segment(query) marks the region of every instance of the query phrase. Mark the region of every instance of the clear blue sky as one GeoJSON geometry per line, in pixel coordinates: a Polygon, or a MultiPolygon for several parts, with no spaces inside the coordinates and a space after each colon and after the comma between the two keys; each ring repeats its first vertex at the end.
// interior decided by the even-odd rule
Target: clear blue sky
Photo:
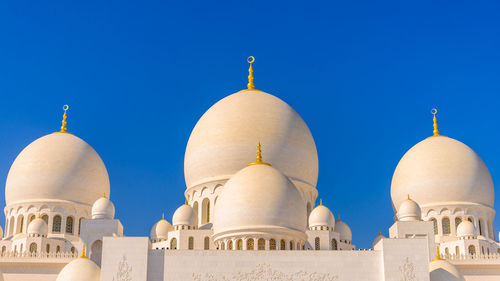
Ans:
{"type": "MultiPolygon", "coordinates": [[[[184,149],[191,131],[199,117],[216,101],[245,87],[248,67],[245,60],[248,55],[255,56],[255,83],[258,88],[280,97],[297,110],[310,127],[319,150],[320,170],[318,189],[325,204],[352,227],[355,244],[362,248],[370,247],[372,239],[381,231],[385,234],[392,223],[393,212],[390,199],[390,184],[393,171],[402,155],[412,146],[432,133],[431,107],[437,107],[441,133],[467,143],[483,158],[496,183],[500,183],[500,22],[498,1],[141,1],[1,1],[0,7],[0,176],[3,185],[11,164],[19,152],[32,141],[59,128],[63,104],[70,104],[68,129],[95,147],[107,166],[111,181],[112,199],[117,207],[117,217],[123,221],[126,235],[148,235],[150,228],[163,212],[170,219],[177,206],[183,203],[185,186],[183,172],[184,149]]],[[[496,218],[496,229],[500,231],[500,219],[496,218]]]]}

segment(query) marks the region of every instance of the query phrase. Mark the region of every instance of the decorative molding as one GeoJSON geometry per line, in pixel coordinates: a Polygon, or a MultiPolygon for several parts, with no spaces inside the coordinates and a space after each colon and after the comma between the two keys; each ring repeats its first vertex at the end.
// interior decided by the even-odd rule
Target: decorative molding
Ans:
{"type": "Polygon", "coordinates": [[[319,273],[303,271],[303,270],[292,273],[287,273],[273,269],[270,264],[265,263],[261,264],[258,264],[250,271],[245,272],[239,271],[235,273],[221,274],[207,273],[203,274],[197,274],[193,273],[193,280],[196,281],[268,281],[272,280],[281,281],[338,281],[338,276],[336,275],[319,273]]]}
{"type": "Polygon", "coordinates": [[[402,276],[401,281],[415,281],[417,280],[415,274],[415,266],[410,260],[408,256],[405,260],[405,262],[399,268],[402,276]]]}
{"type": "Polygon", "coordinates": [[[117,274],[116,272],[116,277],[117,278],[113,277],[113,281],[132,281],[132,276],[131,278],[130,274],[132,270],[132,267],[128,264],[126,256],[124,255],[118,265],[117,274]]]}

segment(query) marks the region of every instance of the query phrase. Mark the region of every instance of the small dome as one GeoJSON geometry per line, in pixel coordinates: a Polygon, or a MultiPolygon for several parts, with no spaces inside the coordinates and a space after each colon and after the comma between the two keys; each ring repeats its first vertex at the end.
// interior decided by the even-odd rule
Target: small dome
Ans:
{"type": "Polygon", "coordinates": [[[320,205],[313,209],[310,214],[309,217],[309,227],[323,226],[332,227],[332,229],[335,225],[335,221],[333,213],[327,207],[320,204],[320,205]]]}
{"type": "Polygon", "coordinates": [[[96,201],[95,202],[92,207],[92,219],[114,219],[115,212],[115,208],[113,203],[109,199],[105,197],[101,197],[96,201]]]}
{"type": "Polygon", "coordinates": [[[342,241],[347,241],[351,242],[352,240],[352,233],[350,227],[345,223],[339,219],[335,222],[335,232],[339,233],[339,239],[342,241]]]}
{"type": "Polygon", "coordinates": [[[196,226],[197,224],[197,216],[195,212],[191,206],[189,205],[185,204],[181,206],[175,211],[175,212],[173,216],[172,221],[173,226],[181,225],[196,226]]]}
{"type": "Polygon", "coordinates": [[[421,209],[419,205],[408,196],[408,198],[404,201],[401,204],[398,210],[397,215],[399,221],[420,221],[421,219],[421,209]]]}
{"type": "Polygon", "coordinates": [[[151,239],[156,240],[161,240],[168,239],[168,233],[173,230],[173,228],[171,224],[163,218],[161,220],[156,223],[155,224],[152,228],[151,231],[151,239]]]}
{"type": "Polygon", "coordinates": [[[445,260],[434,260],[430,262],[429,267],[430,277],[430,281],[465,281],[464,277],[454,265],[445,260]]]}
{"type": "Polygon", "coordinates": [[[303,185],[312,188],[316,187],[318,175],[318,157],[315,143],[312,135],[307,125],[297,112],[282,100],[275,96],[258,90],[244,90],[226,97],[219,101],[204,113],[195,126],[188,141],[185,154],[184,169],[187,188],[215,180],[227,180],[248,164],[248,159],[252,159],[254,155],[253,147],[258,140],[265,144],[264,151],[267,161],[290,178],[299,187],[303,185]]]}
{"type": "Polygon", "coordinates": [[[379,235],[373,240],[372,244],[372,248],[374,248],[377,243],[383,239],[387,237],[385,237],[381,234],[383,233],[379,233],[379,235]]]}
{"type": "Polygon", "coordinates": [[[36,202],[62,200],[91,205],[104,193],[109,194],[110,188],[108,175],[105,165],[94,149],[83,140],[69,133],[53,133],[40,138],[30,144],[17,156],[8,173],[5,190],[5,198],[7,206],[12,204],[31,201],[36,202]]]}
{"type": "Polygon", "coordinates": [[[278,233],[295,236],[300,239],[305,239],[307,211],[301,194],[292,182],[282,173],[269,165],[258,164],[246,167],[234,175],[224,186],[220,194],[215,207],[213,227],[215,236],[231,235],[244,232],[273,233],[278,233]]]}
{"type": "Polygon", "coordinates": [[[457,236],[463,238],[469,237],[473,237],[476,235],[476,231],[474,226],[473,223],[467,220],[464,220],[458,225],[457,230],[457,236]]]}
{"type": "Polygon", "coordinates": [[[87,258],[79,258],[74,260],[69,263],[62,269],[57,278],[56,281],[100,281],[101,270],[94,262],[87,258]]]}
{"type": "Polygon", "coordinates": [[[460,141],[444,136],[434,136],[421,141],[413,147],[402,157],[395,170],[391,185],[391,198],[395,209],[406,199],[408,194],[422,207],[463,203],[484,205],[493,208],[494,202],[494,190],[491,176],[486,166],[480,157],[469,147],[460,141]]]}
{"type": "Polygon", "coordinates": [[[48,233],[48,227],[45,221],[42,219],[38,217],[39,218],[35,218],[28,226],[27,232],[29,236],[39,236],[46,237],[48,233]]]}

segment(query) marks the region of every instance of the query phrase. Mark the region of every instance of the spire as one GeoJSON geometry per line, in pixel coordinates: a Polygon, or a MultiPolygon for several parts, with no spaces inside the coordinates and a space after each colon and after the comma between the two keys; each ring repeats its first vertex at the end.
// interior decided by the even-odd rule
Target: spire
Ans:
{"type": "Polygon", "coordinates": [[[437,109],[435,108],[434,107],[431,111],[431,112],[433,115],[433,128],[434,128],[433,132],[433,136],[440,136],[439,133],[437,122],[436,116],[437,112],[437,109]]]}
{"type": "Polygon", "coordinates": [[[189,205],[187,203],[187,199],[185,199],[185,201],[184,205],[189,205]]]}
{"type": "Polygon", "coordinates": [[[162,213],[162,220],[165,220],[164,213],[162,213]]]}
{"type": "Polygon", "coordinates": [[[440,253],[439,246],[436,246],[436,258],[433,260],[443,260],[441,257],[440,253]]]}
{"type": "Polygon", "coordinates": [[[341,221],[340,216],[341,215],[337,215],[337,221],[341,221]]]}
{"type": "Polygon", "coordinates": [[[67,122],[67,111],[69,108],[68,104],[63,106],[64,113],[62,122],[61,131],[59,132],[63,133],[67,133],[67,126],[66,128],[67,122]]]}
{"type": "Polygon", "coordinates": [[[257,147],[257,151],[256,162],[252,163],[251,163],[247,166],[258,165],[260,165],[259,164],[271,166],[270,164],[263,162],[262,157],[262,155],[261,144],[259,140],[257,147]]]}
{"type": "Polygon", "coordinates": [[[322,199],[320,199],[320,206],[324,205],[322,203],[322,199]]]}
{"type": "Polygon", "coordinates": [[[254,81],[253,83],[254,78],[253,73],[253,69],[252,64],[254,63],[255,59],[253,56],[251,56],[247,58],[247,62],[250,64],[249,69],[248,83],[247,86],[248,90],[254,90],[255,88],[254,81]]]}
{"type": "Polygon", "coordinates": [[[408,193],[407,200],[411,200],[410,197],[410,195],[408,193]]]}
{"type": "Polygon", "coordinates": [[[86,251],[85,244],[83,244],[82,253],[83,254],[79,257],[82,258],[87,259],[86,255],[86,251]]]}
{"type": "Polygon", "coordinates": [[[106,193],[104,191],[102,198],[107,198],[106,195],[106,193]]]}

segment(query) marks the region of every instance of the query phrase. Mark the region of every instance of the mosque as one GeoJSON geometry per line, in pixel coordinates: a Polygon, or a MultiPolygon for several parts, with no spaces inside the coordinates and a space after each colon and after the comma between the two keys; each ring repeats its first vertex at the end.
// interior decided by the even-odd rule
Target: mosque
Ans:
{"type": "Polygon", "coordinates": [[[110,198],[110,184],[105,164],[92,147],[67,129],[67,106],[65,106],[61,130],[39,138],[22,150],[11,166],[5,185],[5,226],[0,235],[0,281],[215,281],[252,280],[315,281],[483,281],[500,280],[500,245],[495,238],[494,221],[494,188],[488,168],[477,154],[465,144],[452,138],[440,135],[434,110],[434,131],[408,150],[402,157],[394,173],[391,186],[391,195],[395,216],[388,237],[376,236],[370,249],[356,249],[350,227],[317,199],[318,157],[314,139],[307,125],[297,112],[279,98],[254,88],[253,60],[251,56],[247,89],[225,97],[210,108],[195,125],[186,147],[184,169],[186,186],[185,203],[176,210],[169,222],[165,217],[153,225],[149,237],[125,237],[121,220],[115,218],[115,207],[110,198]]]}

